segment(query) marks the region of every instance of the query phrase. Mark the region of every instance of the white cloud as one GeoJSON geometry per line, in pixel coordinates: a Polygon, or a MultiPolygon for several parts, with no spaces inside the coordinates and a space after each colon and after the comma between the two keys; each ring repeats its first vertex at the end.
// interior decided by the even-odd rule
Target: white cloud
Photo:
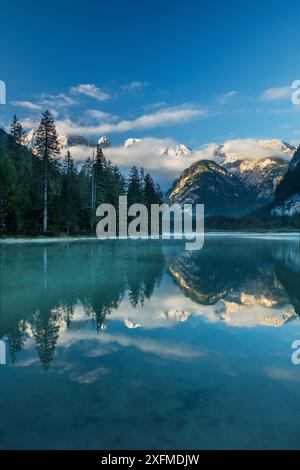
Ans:
{"type": "Polygon", "coordinates": [[[76,100],[73,98],[62,93],[55,95],[48,94],[44,94],[42,99],[39,104],[44,108],[49,107],[58,108],[70,106],[76,104],[76,100]]]}
{"type": "Polygon", "coordinates": [[[39,123],[37,120],[29,118],[23,118],[25,119],[21,119],[20,122],[23,128],[26,129],[36,129],[38,127],[39,123]]]}
{"type": "Polygon", "coordinates": [[[220,104],[225,104],[238,93],[237,92],[236,90],[232,90],[228,92],[221,95],[220,95],[218,100],[220,104]]]}
{"type": "MultiPolygon", "coordinates": [[[[88,157],[92,157],[93,150],[92,147],[83,145],[78,145],[70,147],[69,148],[69,149],[73,159],[76,161],[82,162],[86,160],[88,157]]],[[[62,156],[64,153],[64,151],[62,151],[62,156]]],[[[66,149],[65,152],[66,154],[66,149]]]]}
{"type": "Polygon", "coordinates": [[[137,91],[142,89],[148,86],[148,84],[147,82],[137,81],[133,81],[129,83],[124,85],[121,87],[124,92],[128,92],[137,91]]]}
{"type": "Polygon", "coordinates": [[[109,121],[117,119],[117,116],[111,114],[100,110],[92,109],[90,109],[86,111],[87,116],[88,116],[93,119],[95,119],[99,121],[109,121]]]}
{"type": "Polygon", "coordinates": [[[41,110],[42,108],[40,104],[37,104],[30,101],[14,101],[12,104],[15,106],[23,107],[30,110],[41,110]]]}
{"type": "Polygon", "coordinates": [[[150,111],[156,110],[160,108],[167,107],[167,103],[163,101],[161,101],[159,102],[151,103],[144,106],[144,109],[148,111],[152,110],[150,111]]]}
{"type": "Polygon", "coordinates": [[[236,95],[237,91],[235,90],[231,90],[233,91],[230,91],[222,95],[223,97],[228,98],[229,98],[236,95]]]}
{"type": "MultiPolygon", "coordinates": [[[[163,190],[167,190],[176,178],[180,175],[183,170],[199,159],[199,156],[197,152],[186,155],[171,156],[162,153],[168,147],[173,147],[179,144],[175,140],[168,138],[163,139],[146,137],[139,142],[126,148],[123,145],[106,148],[104,151],[105,156],[114,164],[118,165],[126,176],[133,165],[145,167],[145,171],[149,171],[156,181],[161,185],[163,190]]],[[[88,146],[80,145],[69,148],[74,160],[81,162],[92,156],[92,148],[88,146]]]]}
{"type": "Polygon", "coordinates": [[[105,156],[126,172],[132,165],[143,166],[145,170],[150,172],[154,179],[159,182],[164,190],[167,190],[175,179],[180,175],[182,171],[193,163],[198,160],[198,155],[193,153],[189,155],[170,156],[163,153],[166,148],[178,145],[176,141],[168,138],[162,139],[148,137],[128,147],[121,146],[117,147],[112,147],[105,149],[105,156]]]}
{"type": "Polygon", "coordinates": [[[34,111],[42,110],[47,108],[52,110],[53,115],[57,114],[56,108],[62,108],[70,106],[76,104],[76,100],[73,98],[62,93],[60,93],[56,95],[46,94],[42,94],[37,102],[27,101],[15,101],[12,103],[13,105],[23,107],[29,110],[34,111]]]}
{"type": "Polygon", "coordinates": [[[273,157],[280,157],[289,160],[293,154],[293,150],[288,149],[280,140],[276,139],[263,140],[261,139],[246,138],[244,139],[234,139],[228,140],[221,145],[213,143],[205,145],[195,152],[199,160],[205,159],[216,161],[220,163],[222,159],[222,155],[225,155],[233,160],[236,159],[256,159],[258,160],[262,158],[273,157]]]}
{"type": "Polygon", "coordinates": [[[285,99],[291,97],[292,92],[291,87],[287,86],[285,87],[278,87],[270,88],[266,90],[262,93],[261,98],[264,101],[276,101],[285,99]]]}
{"type": "MultiPolygon", "coordinates": [[[[163,189],[167,189],[174,179],[179,176],[182,171],[196,161],[198,158],[197,154],[173,156],[168,155],[164,155],[161,149],[178,145],[178,142],[172,139],[145,138],[139,143],[127,148],[122,146],[105,149],[105,154],[114,164],[118,164],[125,172],[133,165],[144,166],[147,171],[151,171],[154,178],[162,184],[163,189]]],[[[185,105],[181,106],[164,108],[151,113],[145,114],[131,120],[122,120],[115,122],[96,123],[95,125],[82,125],[74,122],[68,118],[64,119],[56,120],[56,126],[59,135],[65,135],[76,134],[94,138],[115,133],[125,133],[132,132],[136,130],[146,130],[158,127],[169,126],[189,121],[198,117],[206,117],[207,111],[196,107],[185,105]]],[[[70,149],[74,159],[80,161],[84,160],[91,155],[91,147],[83,146],[77,146],[70,149]]],[[[26,118],[22,122],[23,127],[27,129],[37,128],[39,123],[35,120],[26,118]]],[[[106,114],[96,110],[89,110],[89,115],[100,119],[107,117],[106,114]]]]}
{"type": "Polygon", "coordinates": [[[276,157],[283,158],[288,161],[290,160],[295,150],[289,148],[278,139],[232,139],[226,141],[221,145],[213,143],[205,145],[194,152],[198,160],[213,160],[220,164],[230,160],[232,161],[245,159],[260,160],[261,158],[276,157]]]}
{"type": "Polygon", "coordinates": [[[108,100],[111,96],[111,95],[93,84],[81,84],[79,85],[70,89],[71,93],[75,95],[84,95],[95,99],[99,101],[103,101],[108,100]]]}
{"type": "Polygon", "coordinates": [[[207,114],[205,110],[190,106],[181,106],[179,107],[171,107],[162,109],[150,114],[146,114],[132,120],[123,120],[113,125],[103,128],[103,132],[125,132],[135,130],[151,129],[151,128],[168,126],[189,121],[198,117],[202,117],[207,114]]]}
{"type": "MultiPolygon", "coordinates": [[[[178,107],[173,107],[165,108],[149,114],[145,114],[133,120],[124,120],[114,123],[105,123],[97,125],[81,125],[74,122],[67,118],[62,120],[57,120],[56,125],[59,133],[68,134],[78,134],[86,136],[96,136],[111,133],[124,133],[129,131],[150,129],[158,127],[164,127],[184,123],[200,117],[204,117],[208,114],[206,110],[190,106],[180,106],[178,107]]],[[[33,121],[29,119],[25,119],[23,122],[24,127],[36,127],[33,125],[27,125],[28,123],[33,121]]]]}

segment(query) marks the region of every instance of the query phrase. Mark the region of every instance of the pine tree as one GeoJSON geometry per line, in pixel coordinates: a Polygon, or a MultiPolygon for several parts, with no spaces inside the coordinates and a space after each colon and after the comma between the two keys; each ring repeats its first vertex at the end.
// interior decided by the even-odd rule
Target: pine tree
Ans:
{"type": "Polygon", "coordinates": [[[17,206],[18,194],[17,177],[15,169],[10,159],[7,156],[0,160],[0,231],[5,233],[9,230],[16,230],[16,210],[17,206]]]}
{"type": "Polygon", "coordinates": [[[100,146],[98,144],[97,148],[96,157],[94,165],[94,177],[95,199],[95,207],[97,207],[101,204],[107,202],[107,198],[106,198],[108,191],[108,163],[106,159],[100,146]]]}
{"type": "Polygon", "coordinates": [[[16,212],[16,218],[17,232],[24,228],[24,214],[25,208],[29,202],[29,193],[31,165],[31,156],[29,151],[23,146],[24,142],[24,131],[15,114],[10,126],[9,145],[9,152],[16,171],[18,190],[18,196],[16,212]]]}
{"type": "Polygon", "coordinates": [[[156,200],[156,203],[161,204],[163,203],[164,199],[163,193],[159,184],[160,183],[155,183],[156,200]]]}
{"type": "Polygon", "coordinates": [[[15,114],[11,123],[10,130],[10,135],[13,140],[17,143],[19,144],[23,144],[24,142],[24,131],[21,124],[18,120],[16,114],[15,114]]]}
{"type": "Polygon", "coordinates": [[[91,229],[91,192],[92,188],[91,181],[91,168],[90,159],[88,159],[79,172],[77,179],[77,192],[79,200],[79,217],[78,215],[80,229],[86,232],[91,229]]]}
{"type": "Polygon", "coordinates": [[[60,196],[60,204],[62,216],[62,224],[64,229],[69,234],[71,230],[74,231],[78,223],[79,208],[80,204],[77,182],[78,178],[76,167],[70,152],[68,151],[63,163],[62,168],[62,188],[60,196]]]}
{"type": "Polygon", "coordinates": [[[157,191],[155,187],[154,181],[149,173],[147,173],[145,177],[144,193],[145,203],[148,209],[152,208],[151,207],[151,204],[155,204],[159,202],[157,195],[157,191]]]}
{"type": "Polygon", "coordinates": [[[141,190],[144,195],[145,181],[145,172],[143,167],[141,167],[140,170],[140,180],[141,190]]]}
{"type": "Polygon", "coordinates": [[[51,175],[57,164],[57,158],[60,153],[57,135],[53,117],[48,110],[43,113],[39,127],[36,134],[35,151],[37,155],[43,162],[43,231],[44,233],[48,231],[48,198],[49,186],[51,175]]]}
{"type": "Polygon", "coordinates": [[[143,203],[144,197],[143,199],[143,194],[141,181],[140,174],[137,167],[133,166],[130,172],[128,183],[127,194],[128,205],[131,205],[137,203],[143,203]]]}

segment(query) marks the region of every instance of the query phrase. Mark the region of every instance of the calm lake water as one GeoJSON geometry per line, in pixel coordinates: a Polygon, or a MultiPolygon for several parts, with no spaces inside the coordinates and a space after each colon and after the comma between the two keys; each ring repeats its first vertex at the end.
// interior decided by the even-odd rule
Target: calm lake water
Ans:
{"type": "Polygon", "coordinates": [[[0,337],[5,343],[0,371],[0,448],[5,449],[211,449],[300,448],[300,365],[293,365],[291,343],[300,338],[300,259],[298,238],[279,236],[260,238],[209,236],[200,252],[184,251],[184,243],[172,241],[105,241],[45,244],[0,245],[1,290],[0,337]]]}

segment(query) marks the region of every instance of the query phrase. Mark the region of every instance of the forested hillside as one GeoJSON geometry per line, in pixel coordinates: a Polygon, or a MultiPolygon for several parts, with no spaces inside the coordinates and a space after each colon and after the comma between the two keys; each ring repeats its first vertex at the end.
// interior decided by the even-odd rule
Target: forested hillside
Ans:
{"type": "Polygon", "coordinates": [[[119,168],[106,159],[99,144],[95,149],[91,149],[91,157],[79,166],[73,159],[71,153],[61,154],[58,143],[54,120],[50,112],[46,111],[43,115],[37,132],[35,146],[32,152],[23,145],[24,139],[24,132],[15,115],[11,124],[10,134],[0,129],[0,234],[24,234],[33,235],[42,233],[55,234],[64,233],[68,234],[95,233],[96,219],[95,215],[97,206],[102,203],[111,203],[118,207],[118,196],[127,194],[129,203],[142,202],[149,207],[151,203],[158,203],[163,199],[159,186],[155,184],[150,174],[145,174],[143,169],[133,167],[127,181],[119,168]]]}

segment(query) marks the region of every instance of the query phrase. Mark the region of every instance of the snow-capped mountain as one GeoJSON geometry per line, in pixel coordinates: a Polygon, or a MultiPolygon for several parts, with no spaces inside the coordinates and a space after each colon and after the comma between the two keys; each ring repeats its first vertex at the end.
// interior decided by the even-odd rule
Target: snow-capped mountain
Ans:
{"type": "Polygon", "coordinates": [[[163,152],[163,154],[172,157],[187,156],[191,155],[192,151],[190,148],[183,144],[180,144],[176,146],[171,146],[166,148],[163,152]]]}
{"type": "Polygon", "coordinates": [[[288,170],[291,159],[295,151],[294,147],[277,139],[265,140],[244,139],[228,141],[221,145],[213,145],[207,146],[196,153],[200,160],[183,172],[169,192],[169,197],[172,202],[187,203],[193,202],[204,203],[207,214],[238,215],[236,214],[250,213],[253,209],[261,207],[272,202],[278,185],[288,170]],[[226,171],[220,179],[220,168],[226,171]],[[215,165],[208,165],[209,160],[215,165]]]}
{"type": "Polygon", "coordinates": [[[168,197],[171,203],[188,204],[205,204],[205,215],[238,215],[245,214],[255,208],[253,193],[245,189],[238,176],[231,173],[225,168],[210,160],[202,160],[195,163],[185,170],[178,179],[174,183],[172,188],[168,193],[168,197]]]}
{"type": "MultiPolygon", "coordinates": [[[[153,145],[151,152],[152,153],[159,156],[178,157],[186,156],[190,156],[193,151],[184,144],[172,145],[166,145],[162,140],[162,143],[153,145]]],[[[146,139],[134,138],[127,138],[124,143],[124,147],[127,148],[138,145],[141,146],[146,142],[146,139]]]]}
{"type": "MultiPolygon", "coordinates": [[[[70,135],[62,134],[58,134],[58,138],[59,146],[61,151],[66,150],[71,147],[93,147],[97,144],[95,141],[87,139],[85,136],[76,134],[68,134],[70,135]]],[[[35,145],[36,134],[37,130],[32,128],[27,134],[24,139],[24,143],[30,150],[34,149],[35,145]]],[[[107,147],[110,145],[109,139],[104,136],[99,139],[98,143],[100,144],[100,142],[107,147]]]]}
{"type": "Polygon", "coordinates": [[[98,139],[98,144],[102,149],[107,148],[111,146],[111,143],[109,137],[105,136],[103,136],[98,139]]]}
{"type": "Polygon", "coordinates": [[[247,190],[253,190],[262,203],[268,203],[273,199],[276,188],[288,169],[289,163],[295,151],[294,147],[278,139],[264,140],[255,140],[245,139],[247,140],[229,141],[215,148],[215,157],[217,162],[228,170],[240,178],[247,190]]]}
{"type": "MultiPolygon", "coordinates": [[[[31,129],[24,138],[24,145],[26,145],[29,149],[33,150],[35,146],[36,136],[37,130],[35,129],[31,129]]],[[[69,145],[68,138],[66,135],[62,134],[58,136],[58,141],[60,149],[66,149],[69,145]]]]}
{"type": "Polygon", "coordinates": [[[141,141],[143,139],[133,138],[130,138],[126,139],[124,143],[124,147],[127,148],[141,141]]]}
{"type": "Polygon", "coordinates": [[[92,146],[95,144],[91,142],[84,136],[75,134],[73,134],[67,136],[67,145],[68,147],[87,146],[92,146]]]}
{"type": "Polygon", "coordinates": [[[31,149],[34,148],[35,144],[35,139],[36,131],[35,129],[31,129],[24,138],[24,143],[27,147],[31,149]]]}
{"type": "MultiPolygon", "coordinates": [[[[170,186],[173,179],[183,172],[169,192],[170,199],[182,203],[189,201],[205,202],[207,212],[212,213],[241,214],[263,206],[272,202],[278,185],[288,170],[289,165],[296,148],[278,139],[265,140],[245,139],[229,140],[220,145],[211,144],[203,147],[199,150],[193,150],[183,144],[179,144],[171,139],[139,138],[131,137],[126,139],[122,147],[112,147],[109,137],[104,135],[94,141],[82,135],[62,135],[58,137],[62,154],[69,149],[78,161],[83,161],[90,152],[89,148],[98,144],[104,149],[108,149],[108,158],[116,161],[120,165],[124,164],[124,156],[120,150],[125,148],[126,162],[139,165],[141,161],[151,162],[151,171],[161,184],[162,169],[170,176],[165,189],[170,186]],[[216,208],[217,194],[220,199],[216,208]]],[[[25,143],[30,149],[34,149],[36,130],[32,129],[28,133],[25,139],[25,143]]]]}
{"type": "Polygon", "coordinates": [[[258,199],[267,204],[273,199],[276,188],[288,169],[289,164],[286,159],[277,157],[268,157],[257,160],[253,159],[236,160],[226,164],[224,166],[227,170],[239,177],[246,189],[251,190],[255,193],[258,199]]]}
{"type": "Polygon", "coordinates": [[[268,158],[281,158],[289,161],[292,157],[296,149],[291,145],[278,139],[261,140],[251,139],[237,139],[235,140],[229,140],[222,144],[213,146],[211,149],[214,159],[221,165],[227,165],[240,160],[247,160],[245,161],[258,160],[268,158]]]}

